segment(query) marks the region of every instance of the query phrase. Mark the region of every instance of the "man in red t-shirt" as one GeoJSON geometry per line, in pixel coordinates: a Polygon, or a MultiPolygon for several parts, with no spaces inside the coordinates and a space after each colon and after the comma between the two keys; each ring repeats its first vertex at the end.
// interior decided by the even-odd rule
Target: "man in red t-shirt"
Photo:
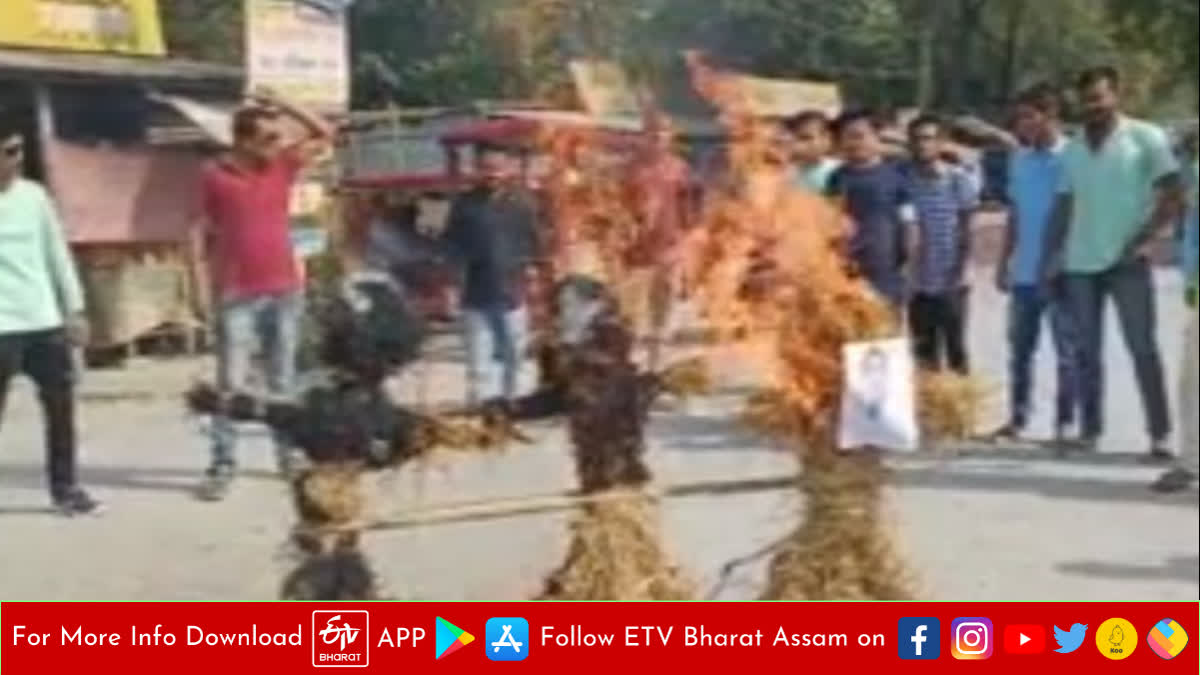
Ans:
{"type": "MultiPolygon", "coordinates": [[[[204,169],[202,191],[206,225],[203,244],[210,264],[217,317],[217,385],[226,390],[246,390],[250,385],[255,347],[261,347],[266,369],[266,384],[272,394],[290,395],[294,382],[303,302],[303,287],[291,242],[289,212],[291,190],[298,174],[310,160],[327,149],[334,133],[322,119],[266,91],[254,94],[254,104],[237,112],[233,120],[233,148],[204,169]],[[279,118],[289,118],[305,131],[299,140],[284,139],[279,118]]],[[[212,457],[200,497],[217,501],[226,494],[235,470],[236,427],[229,419],[214,419],[212,457]]],[[[276,438],[278,464],[285,475],[290,469],[291,448],[276,438]]]]}

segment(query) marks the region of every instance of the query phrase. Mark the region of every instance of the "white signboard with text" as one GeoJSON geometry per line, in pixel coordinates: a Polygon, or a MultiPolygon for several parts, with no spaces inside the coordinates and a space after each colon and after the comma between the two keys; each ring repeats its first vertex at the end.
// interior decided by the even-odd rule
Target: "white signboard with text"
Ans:
{"type": "Polygon", "coordinates": [[[344,111],[348,108],[350,95],[350,73],[346,17],[343,11],[328,11],[294,0],[246,0],[246,54],[248,79],[251,87],[268,87],[289,99],[324,112],[344,111]]]}

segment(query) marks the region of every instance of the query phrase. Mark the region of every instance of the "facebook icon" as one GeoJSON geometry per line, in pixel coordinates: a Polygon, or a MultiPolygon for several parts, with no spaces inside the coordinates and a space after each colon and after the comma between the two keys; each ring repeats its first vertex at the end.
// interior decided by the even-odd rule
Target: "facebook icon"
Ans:
{"type": "Polygon", "coordinates": [[[940,621],[936,618],[901,618],[898,625],[898,651],[900,659],[909,660],[937,660],[940,655],[940,621]]]}

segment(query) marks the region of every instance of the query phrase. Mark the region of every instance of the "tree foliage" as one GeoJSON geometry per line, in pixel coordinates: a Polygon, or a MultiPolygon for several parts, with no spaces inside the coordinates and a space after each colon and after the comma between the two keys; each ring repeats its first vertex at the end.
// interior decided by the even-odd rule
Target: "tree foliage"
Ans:
{"type": "Polygon", "coordinates": [[[172,54],[193,59],[224,63],[237,63],[242,59],[244,42],[243,35],[244,20],[241,0],[158,0],[166,41],[172,54]]]}
{"type": "MultiPolygon", "coordinates": [[[[668,72],[682,49],[702,48],[720,62],[768,76],[829,78],[840,82],[852,100],[905,105],[919,102],[952,109],[996,106],[1032,80],[1068,82],[1070,74],[1087,65],[1115,62],[1126,73],[1134,105],[1150,112],[1167,105],[1194,110],[1198,68],[1197,0],[786,0],[364,0],[357,0],[351,14],[353,56],[359,105],[421,105],[461,103],[481,99],[552,97],[567,82],[566,61],[574,56],[621,60],[635,73],[649,77],[668,72]]],[[[241,58],[241,0],[160,0],[169,43],[174,52],[195,58],[230,61],[241,58]]]]}

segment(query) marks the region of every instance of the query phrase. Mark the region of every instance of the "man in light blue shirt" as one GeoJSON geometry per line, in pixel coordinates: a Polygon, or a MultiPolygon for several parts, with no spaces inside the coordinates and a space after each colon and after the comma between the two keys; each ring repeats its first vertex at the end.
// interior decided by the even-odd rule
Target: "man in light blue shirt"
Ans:
{"type": "Polygon", "coordinates": [[[65,516],[90,513],[99,506],[77,485],[73,342],[81,345],[86,336],[82,319],[83,295],[64,235],[48,196],[41,186],[20,176],[25,152],[24,140],[15,121],[6,119],[0,110],[0,414],[1,418],[11,378],[22,373],[32,379],[37,387],[46,426],[47,462],[51,500],[65,516]]]}
{"type": "Polygon", "coordinates": [[[830,155],[832,147],[832,134],[831,123],[825,115],[818,111],[803,112],[788,120],[786,126],[793,138],[793,154],[796,164],[793,177],[793,186],[817,195],[825,195],[829,186],[830,178],[841,164],[830,155]]]}
{"type": "Polygon", "coordinates": [[[1040,272],[1046,248],[1046,238],[1063,170],[1062,156],[1067,144],[1060,127],[1061,99],[1055,87],[1043,84],[1022,92],[1015,107],[1017,133],[1024,145],[1011,154],[1008,186],[1010,213],[1005,242],[1005,253],[997,268],[997,288],[1009,294],[1010,410],[1008,423],[992,436],[997,440],[1017,440],[1026,429],[1032,414],[1033,364],[1041,333],[1043,318],[1048,316],[1058,363],[1055,427],[1055,440],[1064,441],[1069,429],[1075,424],[1078,401],[1077,349],[1072,318],[1066,299],[1063,278],[1058,276],[1048,284],[1040,284],[1040,272]]]}
{"type": "Polygon", "coordinates": [[[1150,438],[1149,459],[1156,462],[1170,461],[1171,412],[1156,333],[1157,325],[1154,285],[1149,251],[1156,238],[1178,220],[1183,193],[1178,165],[1165,132],[1150,124],[1120,114],[1119,77],[1113,68],[1097,68],[1083,73],[1077,86],[1087,119],[1079,137],[1069,142],[1063,154],[1064,171],[1051,241],[1053,254],[1043,262],[1043,278],[1048,280],[1061,269],[1066,275],[1068,292],[1080,334],[1080,374],[1084,449],[1094,449],[1103,432],[1104,384],[1103,354],[1104,310],[1110,297],[1116,306],[1125,343],[1133,360],[1150,438]]]}

